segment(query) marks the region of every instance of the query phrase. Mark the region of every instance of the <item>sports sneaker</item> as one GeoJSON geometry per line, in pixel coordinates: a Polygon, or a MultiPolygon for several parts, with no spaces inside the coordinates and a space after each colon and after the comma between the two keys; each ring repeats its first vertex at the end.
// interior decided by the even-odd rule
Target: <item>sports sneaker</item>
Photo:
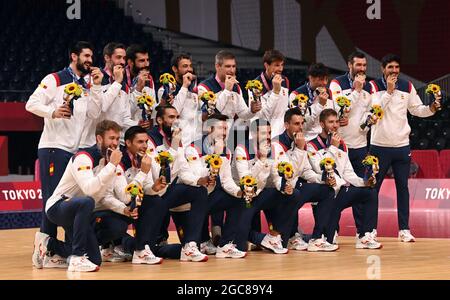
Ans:
{"type": "Polygon", "coordinates": [[[306,243],[303,239],[301,234],[297,233],[295,233],[295,235],[289,239],[288,244],[288,249],[291,249],[299,251],[303,251],[307,249],[308,247],[308,243],[306,243]]]}
{"type": "Polygon", "coordinates": [[[185,244],[183,248],[181,249],[181,253],[180,260],[183,261],[204,262],[208,261],[208,256],[206,255],[201,253],[198,248],[196,242],[192,241],[190,242],[185,244]]]}
{"type": "Polygon", "coordinates": [[[125,261],[131,261],[133,255],[131,253],[125,252],[125,251],[122,246],[115,246],[114,248],[114,252],[119,256],[125,259],[123,260],[125,261]]]}
{"type": "Polygon", "coordinates": [[[105,262],[123,262],[126,260],[115,252],[114,249],[113,245],[111,245],[107,248],[105,248],[101,249],[101,253],[102,261],[105,262]]]}
{"type": "Polygon", "coordinates": [[[330,252],[335,251],[340,248],[339,247],[339,246],[335,244],[331,244],[325,240],[321,238],[317,239],[310,239],[307,247],[307,251],[312,252],[330,252]]]}
{"type": "Polygon", "coordinates": [[[333,238],[333,243],[334,245],[338,245],[338,234],[336,230],[333,238]]]}
{"type": "Polygon", "coordinates": [[[90,261],[86,255],[80,256],[71,255],[68,270],[70,272],[94,272],[99,270],[99,266],[98,266],[90,261]]]}
{"type": "Polygon", "coordinates": [[[39,269],[43,268],[43,260],[47,251],[47,245],[50,238],[50,236],[44,233],[40,232],[36,232],[35,236],[34,245],[34,250],[32,256],[32,262],[35,267],[39,269]]]}
{"type": "Polygon", "coordinates": [[[218,258],[243,258],[245,257],[247,253],[240,250],[236,248],[236,245],[230,242],[222,247],[218,246],[217,251],[215,256],[218,258]]]}
{"type": "Polygon", "coordinates": [[[277,254],[285,254],[289,251],[288,250],[287,248],[283,248],[282,243],[281,236],[279,235],[275,236],[268,234],[267,233],[261,243],[262,246],[272,251],[277,254]]]}
{"type": "Polygon", "coordinates": [[[262,251],[263,249],[260,245],[256,245],[250,242],[247,242],[247,251],[262,251]]]}
{"type": "Polygon", "coordinates": [[[67,263],[67,259],[56,254],[52,256],[46,255],[45,256],[43,260],[43,268],[68,268],[69,264],[67,263]]]}
{"type": "Polygon", "coordinates": [[[366,232],[363,238],[358,238],[356,244],[356,249],[378,249],[382,248],[382,244],[373,239],[372,233],[370,232],[366,232]]]}
{"type": "Polygon", "coordinates": [[[150,264],[148,265],[158,264],[162,263],[163,259],[155,256],[148,245],[145,245],[144,249],[142,250],[135,250],[132,259],[132,264],[150,264]]]}
{"type": "Polygon", "coordinates": [[[403,242],[415,242],[415,237],[411,234],[410,230],[400,230],[399,233],[398,238],[403,242]]]}
{"type": "Polygon", "coordinates": [[[200,252],[204,254],[211,255],[215,254],[217,250],[217,247],[215,246],[214,245],[211,239],[207,241],[200,244],[200,252]]]}

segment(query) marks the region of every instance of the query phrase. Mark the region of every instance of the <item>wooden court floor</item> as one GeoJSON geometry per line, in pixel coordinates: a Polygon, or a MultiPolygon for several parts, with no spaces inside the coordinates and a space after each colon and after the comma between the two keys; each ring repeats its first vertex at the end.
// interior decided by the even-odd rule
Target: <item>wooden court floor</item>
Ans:
{"type": "MultiPolygon", "coordinates": [[[[354,248],[354,237],[339,237],[340,248],[337,252],[329,253],[312,253],[291,251],[285,255],[275,255],[265,251],[249,252],[246,259],[217,259],[212,255],[207,263],[181,262],[177,260],[166,260],[160,265],[133,265],[129,263],[104,263],[99,271],[94,273],[72,273],[59,269],[34,269],[31,264],[34,234],[37,229],[19,229],[17,230],[0,230],[0,280],[11,279],[17,280],[28,279],[46,280],[51,279],[138,279],[199,280],[235,279],[274,280],[285,279],[289,280],[312,279],[387,279],[450,279],[450,239],[419,239],[414,243],[401,243],[394,238],[379,238],[384,247],[380,250],[358,250],[354,248]]],[[[173,242],[177,240],[173,231],[170,238],[173,242]]]]}

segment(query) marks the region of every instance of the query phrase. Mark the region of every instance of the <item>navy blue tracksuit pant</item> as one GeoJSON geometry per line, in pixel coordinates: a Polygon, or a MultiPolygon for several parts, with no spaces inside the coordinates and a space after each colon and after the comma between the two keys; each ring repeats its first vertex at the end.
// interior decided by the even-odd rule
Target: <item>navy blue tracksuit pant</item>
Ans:
{"type": "MultiPolygon", "coordinates": [[[[300,183],[294,191],[293,197],[294,195],[297,204],[290,228],[292,229],[297,227],[296,223],[295,225],[296,217],[298,218],[298,211],[305,203],[310,202],[316,202],[318,203],[316,207],[317,211],[317,218],[315,218],[315,223],[312,235],[312,238],[315,239],[321,238],[322,234],[324,234],[327,226],[332,209],[335,194],[333,189],[327,185],[323,184],[311,183],[300,183]]],[[[286,244],[287,246],[287,239],[286,244]]]]}
{"type": "MultiPolygon", "coordinates": [[[[99,245],[107,245],[116,240],[120,241],[113,244],[118,245],[122,245],[125,251],[132,254],[137,249],[137,238],[130,236],[127,232],[129,224],[136,223],[138,221],[109,210],[104,211],[97,211],[94,213],[95,227],[95,231],[99,245]]],[[[161,246],[154,245],[151,248],[152,252],[157,256],[165,258],[171,258],[178,259],[180,258],[181,246],[180,244],[174,244],[161,246]]],[[[150,222],[145,222],[149,220],[142,220],[143,223],[149,227],[156,226],[150,222]]],[[[138,219],[144,217],[139,215],[138,219]]],[[[151,201],[152,199],[147,200],[151,201]]]]}
{"type": "Polygon", "coordinates": [[[296,201],[288,196],[284,195],[275,188],[265,188],[251,203],[251,207],[243,209],[241,216],[235,241],[238,249],[242,251],[247,251],[247,241],[255,242],[256,244],[260,244],[265,235],[253,230],[253,225],[255,218],[255,216],[259,218],[261,209],[267,214],[271,216],[271,224],[274,231],[279,232],[282,237],[288,238],[290,233],[289,226],[291,223],[288,216],[295,209],[297,205],[296,201]]]}
{"type": "MultiPolygon", "coordinates": [[[[241,215],[244,208],[244,203],[243,199],[232,196],[223,190],[221,186],[216,186],[214,191],[208,195],[208,213],[213,214],[222,212],[226,212],[225,222],[222,231],[222,235],[219,241],[219,246],[221,247],[230,242],[235,240],[241,215]]],[[[201,242],[205,242],[210,239],[208,227],[209,224],[207,215],[204,217],[201,242]]]]}
{"type": "Polygon", "coordinates": [[[411,156],[410,146],[406,146],[397,148],[387,147],[383,147],[371,145],[369,153],[376,156],[379,158],[380,173],[377,176],[377,183],[376,188],[379,194],[380,187],[390,166],[392,166],[397,194],[397,209],[399,230],[409,229],[409,196],[408,181],[410,168],[411,156]]]}
{"type": "MultiPolygon", "coordinates": [[[[358,177],[364,178],[365,168],[362,162],[367,155],[368,150],[367,147],[357,148],[358,149],[350,148],[348,150],[349,159],[354,170],[354,171],[358,177]]],[[[360,203],[355,203],[352,207],[353,216],[355,221],[355,225],[358,233],[362,233],[359,231],[362,230],[362,213],[363,205],[360,203]]]]}
{"type": "MultiPolygon", "coordinates": [[[[47,215],[50,221],[55,224],[63,227],[69,240],[65,242],[66,246],[71,246],[71,255],[82,256],[86,254],[91,262],[99,266],[101,263],[101,257],[96,236],[92,224],[92,217],[95,204],[94,200],[89,197],[77,197],[66,200],[60,200],[53,205],[47,212],[47,215]]],[[[51,249],[49,246],[49,250],[59,254],[57,249],[51,249]]]]}
{"type": "Polygon", "coordinates": [[[183,241],[181,241],[183,245],[194,240],[199,246],[202,239],[202,230],[205,219],[208,213],[209,205],[207,189],[204,187],[196,187],[183,184],[176,184],[170,186],[166,192],[162,197],[166,204],[166,213],[169,209],[177,207],[183,204],[190,203],[191,205],[191,209],[185,213],[185,224],[183,224],[183,241]]]}
{"type": "MultiPolygon", "coordinates": [[[[288,240],[297,231],[298,219],[298,211],[306,202],[317,202],[317,205],[315,218],[315,225],[313,231],[312,238],[316,239],[321,237],[321,235],[325,233],[329,220],[332,208],[332,202],[334,199],[334,190],[327,185],[314,183],[307,183],[303,181],[297,183],[293,194],[289,196],[286,196],[288,201],[293,201],[295,204],[294,208],[287,213],[285,212],[280,212],[278,213],[285,216],[290,220],[286,224],[287,228],[282,230],[282,232],[287,232],[287,234],[282,236],[283,247],[287,247],[288,240]]],[[[271,220],[274,219],[272,215],[266,213],[266,217],[271,220]]]]}
{"type": "Polygon", "coordinates": [[[73,154],[63,150],[55,148],[43,148],[38,150],[39,167],[40,175],[43,204],[42,218],[41,222],[40,231],[47,234],[51,237],[56,238],[57,236],[57,226],[50,221],[49,220],[45,212],[46,201],[51,197],[59,182],[63,175],[69,161],[73,154]]]}
{"type": "Polygon", "coordinates": [[[369,232],[376,228],[376,220],[378,211],[377,202],[377,194],[376,189],[366,187],[342,186],[339,192],[333,202],[333,206],[326,232],[327,241],[333,244],[334,232],[337,230],[342,211],[358,202],[363,204],[362,215],[362,228],[359,234],[360,238],[364,233],[369,232]]]}

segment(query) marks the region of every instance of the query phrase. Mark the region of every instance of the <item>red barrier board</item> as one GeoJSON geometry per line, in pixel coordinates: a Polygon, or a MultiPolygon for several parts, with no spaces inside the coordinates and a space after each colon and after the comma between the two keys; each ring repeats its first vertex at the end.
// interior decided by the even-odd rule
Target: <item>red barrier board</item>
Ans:
{"type": "Polygon", "coordinates": [[[0,182],[0,212],[5,211],[14,211],[37,210],[42,209],[42,199],[41,186],[40,182],[0,182]]]}

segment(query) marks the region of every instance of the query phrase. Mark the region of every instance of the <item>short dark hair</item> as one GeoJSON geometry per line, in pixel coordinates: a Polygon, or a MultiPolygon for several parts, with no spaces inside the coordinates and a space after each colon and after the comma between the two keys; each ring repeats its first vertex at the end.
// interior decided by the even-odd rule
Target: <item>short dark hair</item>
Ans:
{"type": "Polygon", "coordinates": [[[107,44],[104,47],[103,51],[103,55],[106,55],[111,57],[116,49],[123,49],[125,50],[126,48],[124,44],[115,42],[111,42],[107,44]]]}
{"type": "Polygon", "coordinates": [[[319,120],[320,122],[324,122],[330,115],[332,116],[336,116],[337,118],[337,113],[334,109],[328,108],[326,109],[325,109],[320,113],[319,120]]]}
{"type": "Polygon", "coordinates": [[[156,114],[155,121],[159,116],[159,118],[163,118],[164,114],[165,116],[165,111],[168,109],[176,109],[175,107],[169,104],[165,105],[160,105],[156,107],[156,114]]]}
{"type": "Polygon", "coordinates": [[[227,59],[236,59],[235,55],[231,52],[227,50],[221,50],[216,54],[215,59],[215,64],[217,64],[222,65],[224,60],[227,59]]]}
{"type": "Polygon", "coordinates": [[[138,134],[143,133],[147,133],[147,131],[143,128],[140,126],[131,126],[131,127],[127,129],[124,135],[124,140],[127,141],[125,140],[133,141],[134,137],[138,134]]]}
{"type": "Polygon", "coordinates": [[[171,66],[174,67],[176,67],[178,70],[178,65],[181,60],[183,59],[187,59],[191,61],[192,61],[192,57],[188,54],[184,53],[182,53],[176,56],[176,57],[174,56],[171,62],[171,66]]]}
{"type": "Polygon", "coordinates": [[[316,64],[311,64],[308,69],[308,75],[314,77],[328,77],[329,75],[329,69],[322,63],[314,63],[316,64]]]}
{"type": "Polygon", "coordinates": [[[106,131],[113,130],[120,133],[122,131],[122,127],[120,125],[113,121],[109,120],[103,120],[96,125],[95,135],[98,136],[96,135],[104,136],[104,134],[106,131]]]}
{"type": "Polygon", "coordinates": [[[263,56],[263,62],[269,64],[269,65],[273,63],[273,62],[280,61],[284,62],[285,61],[285,57],[280,51],[273,49],[265,51],[265,52],[263,56]]]}
{"type": "Polygon", "coordinates": [[[250,132],[255,133],[257,132],[259,127],[266,126],[271,126],[270,122],[267,120],[263,118],[258,118],[260,119],[253,120],[250,125],[250,132]]]}
{"type": "Polygon", "coordinates": [[[360,59],[366,58],[365,54],[362,52],[357,50],[353,52],[348,56],[347,61],[349,63],[353,63],[354,58],[362,58],[360,59]]]}
{"type": "Polygon", "coordinates": [[[213,120],[222,121],[226,121],[230,118],[226,115],[218,113],[213,113],[215,114],[210,115],[207,120],[213,120]]]}
{"type": "Polygon", "coordinates": [[[94,47],[90,42],[84,41],[77,41],[69,47],[69,60],[71,60],[71,54],[73,53],[79,56],[83,49],[90,49],[93,53],[94,51],[94,47]]]}
{"type": "Polygon", "coordinates": [[[294,107],[287,110],[284,116],[284,122],[288,124],[294,115],[299,115],[303,117],[303,115],[299,108],[298,107],[294,107]]]}
{"type": "Polygon", "coordinates": [[[148,51],[146,47],[140,44],[131,44],[126,50],[126,55],[127,59],[131,59],[134,62],[136,58],[136,54],[138,53],[147,54],[148,52],[148,51]]]}
{"type": "Polygon", "coordinates": [[[384,68],[388,65],[386,64],[388,64],[394,61],[399,63],[399,64],[401,63],[400,58],[399,56],[395,54],[389,53],[383,57],[381,61],[383,69],[384,68]]]}

